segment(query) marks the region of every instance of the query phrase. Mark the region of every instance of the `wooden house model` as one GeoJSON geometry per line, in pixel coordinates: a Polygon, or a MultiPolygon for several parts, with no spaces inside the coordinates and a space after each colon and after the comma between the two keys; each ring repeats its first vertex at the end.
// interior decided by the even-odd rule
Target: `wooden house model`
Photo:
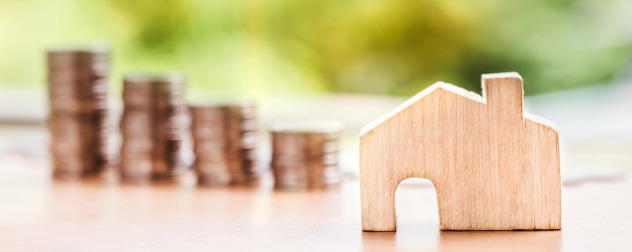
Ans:
{"type": "Polygon", "coordinates": [[[558,132],[553,124],[535,116],[523,112],[523,89],[521,76],[515,72],[482,75],[482,96],[446,83],[438,82],[419,93],[388,114],[365,127],[360,136],[360,175],[362,211],[362,228],[366,231],[394,231],[396,227],[395,192],[400,182],[408,178],[425,178],[432,182],[436,191],[441,230],[548,230],[561,228],[561,188],[558,132]]]}

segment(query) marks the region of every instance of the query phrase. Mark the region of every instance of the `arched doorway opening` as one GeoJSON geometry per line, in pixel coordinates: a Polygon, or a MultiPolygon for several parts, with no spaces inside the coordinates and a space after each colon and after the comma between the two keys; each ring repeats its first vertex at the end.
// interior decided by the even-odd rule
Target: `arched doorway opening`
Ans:
{"type": "Polygon", "coordinates": [[[432,182],[428,179],[416,178],[408,178],[400,182],[396,190],[395,199],[396,222],[398,231],[412,228],[417,229],[439,230],[439,219],[437,198],[435,188],[432,182]]]}

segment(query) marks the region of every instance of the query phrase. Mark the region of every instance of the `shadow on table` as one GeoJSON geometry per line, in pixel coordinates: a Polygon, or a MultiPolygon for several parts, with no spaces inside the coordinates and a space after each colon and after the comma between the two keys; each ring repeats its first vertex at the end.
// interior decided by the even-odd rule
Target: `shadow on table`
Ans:
{"type": "Polygon", "coordinates": [[[399,225],[396,232],[362,232],[362,251],[420,251],[433,250],[438,246],[439,234],[439,228],[436,222],[432,221],[425,221],[421,222],[407,223],[399,225]]]}
{"type": "Polygon", "coordinates": [[[420,222],[418,223],[398,226],[397,232],[362,232],[362,245],[363,251],[408,251],[412,250],[417,251],[560,251],[562,235],[561,231],[440,231],[438,225],[433,222],[420,222]]]}
{"type": "Polygon", "coordinates": [[[560,251],[562,234],[561,231],[441,231],[439,237],[439,251],[462,251],[466,248],[470,251],[560,251]]]}

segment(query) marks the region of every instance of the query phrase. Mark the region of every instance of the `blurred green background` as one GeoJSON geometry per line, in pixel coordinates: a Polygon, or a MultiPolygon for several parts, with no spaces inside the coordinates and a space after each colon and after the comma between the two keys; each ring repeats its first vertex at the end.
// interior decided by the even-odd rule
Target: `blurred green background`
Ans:
{"type": "Polygon", "coordinates": [[[84,44],[96,41],[107,41],[113,48],[112,87],[119,90],[122,73],[138,70],[181,70],[188,74],[192,90],[225,90],[256,94],[279,92],[342,92],[410,95],[441,79],[472,90],[479,90],[480,73],[518,70],[525,78],[527,95],[574,87],[610,82],[629,69],[632,58],[632,1],[624,0],[583,1],[573,0],[464,1],[458,0],[209,0],[55,0],[1,0],[0,7],[0,85],[11,87],[44,85],[44,49],[50,45],[84,44]]]}

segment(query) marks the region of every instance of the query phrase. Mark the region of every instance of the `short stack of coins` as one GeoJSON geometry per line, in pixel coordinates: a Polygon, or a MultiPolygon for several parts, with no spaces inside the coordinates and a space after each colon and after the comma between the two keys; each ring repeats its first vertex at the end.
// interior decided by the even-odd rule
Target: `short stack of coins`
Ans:
{"type": "Polygon", "coordinates": [[[342,123],[335,121],[275,121],[270,127],[272,138],[272,155],[271,166],[275,181],[275,188],[282,190],[299,190],[333,188],[341,182],[341,174],[338,164],[338,150],[342,127],[342,123]]]}
{"type": "Polygon", "coordinates": [[[92,48],[89,49],[47,50],[47,79],[50,110],[47,125],[51,135],[50,150],[54,178],[73,178],[89,176],[98,174],[112,162],[113,154],[108,152],[109,139],[113,129],[109,117],[107,97],[108,89],[109,57],[109,48],[92,48]]]}
{"type": "Polygon", "coordinates": [[[195,165],[198,178],[198,184],[205,186],[238,185],[246,185],[258,182],[261,173],[256,165],[258,137],[256,114],[256,106],[253,101],[246,99],[234,99],[207,103],[201,103],[190,105],[192,120],[191,132],[194,143],[195,165]]]}
{"type": "Polygon", "coordinates": [[[126,182],[146,182],[152,180],[171,180],[186,171],[187,167],[183,159],[183,144],[189,133],[189,117],[188,108],[185,101],[185,92],[186,80],[183,74],[174,72],[163,74],[130,74],[125,76],[123,86],[123,100],[124,108],[120,123],[122,138],[121,151],[120,149],[121,160],[120,164],[122,180],[126,182]]]}

